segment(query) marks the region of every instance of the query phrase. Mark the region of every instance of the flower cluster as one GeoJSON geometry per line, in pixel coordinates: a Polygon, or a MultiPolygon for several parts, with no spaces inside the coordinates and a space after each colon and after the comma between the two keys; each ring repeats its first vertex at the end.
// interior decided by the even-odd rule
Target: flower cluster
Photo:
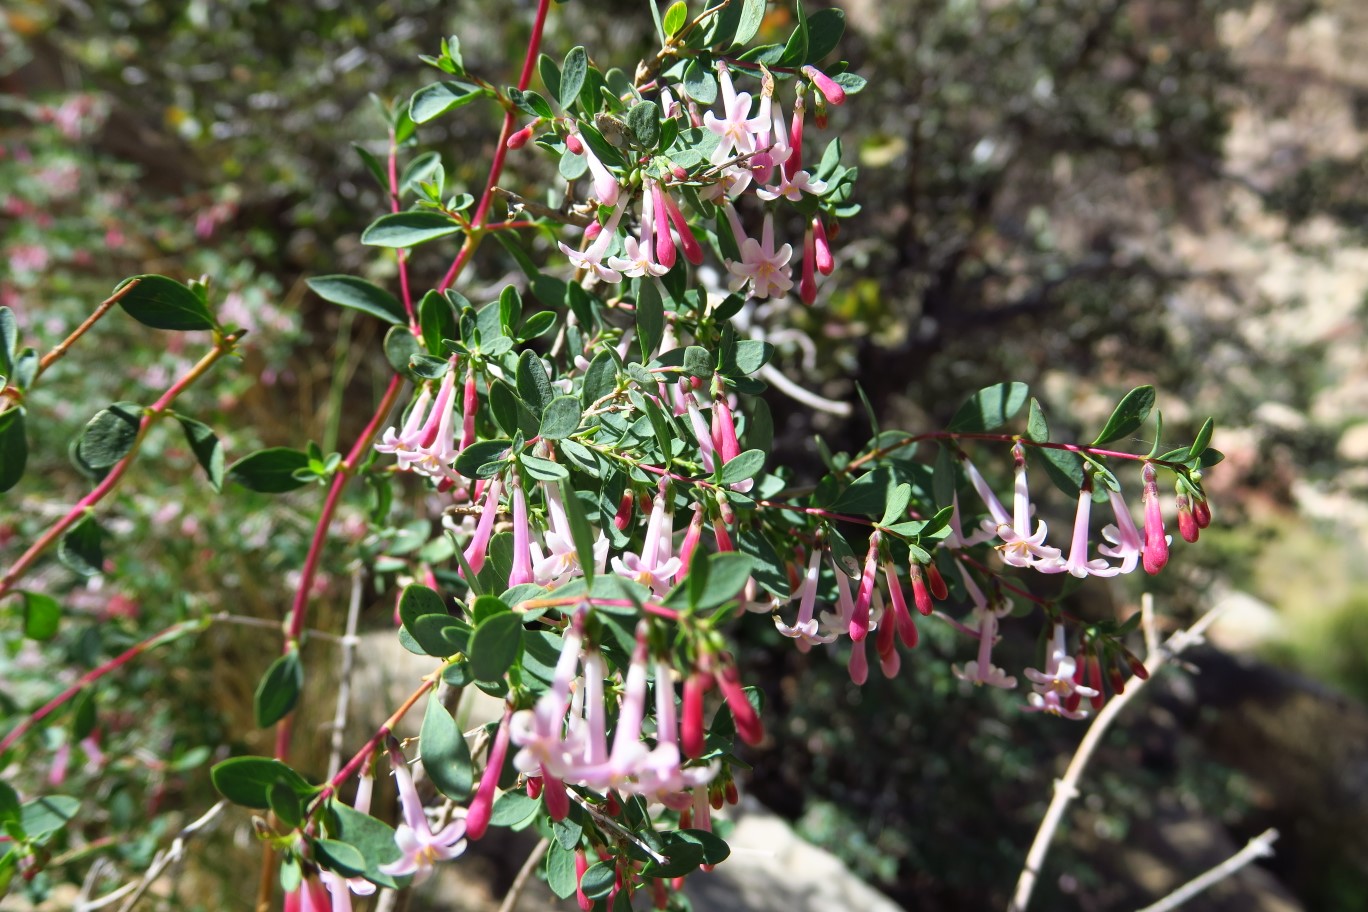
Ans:
{"type": "MultiPolygon", "coordinates": [[[[561,241],[559,247],[577,269],[606,283],[619,283],[625,278],[659,277],[672,270],[680,254],[693,266],[703,263],[704,250],[679,201],[685,190],[696,192],[698,199],[720,210],[719,242],[732,289],[757,299],[785,297],[793,288],[793,244],[776,242],[773,204],[781,199],[793,205],[821,198],[834,188],[803,167],[803,151],[808,95],[818,98],[820,106],[843,104],[846,94],[839,84],[812,66],[804,67],[789,122],[777,98],[774,77],[763,68],[760,96],[736,89],[728,63],[717,61],[720,111],[700,111],[692,100],[679,101],[668,86],[659,89],[659,110],[683,129],[702,128],[710,136],[711,151],[693,172],[660,158],[644,157],[640,163],[615,174],[572,125],[565,136],[566,152],[584,156],[591,179],[595,203],[612,209],[605,222],[591,224],[580,249],[561,241]],[[759,238],[749,235],[737,210],[747,192],[765,207],[759,238]],[[636,230],[619,238],[619,228],[633,201],[637,202],[636,230]]],[[[798,290],[802,302],[812,304],[817,294],[817,275],[831,275],[835,265],[822,212],[807,215],[798,290]]]]}

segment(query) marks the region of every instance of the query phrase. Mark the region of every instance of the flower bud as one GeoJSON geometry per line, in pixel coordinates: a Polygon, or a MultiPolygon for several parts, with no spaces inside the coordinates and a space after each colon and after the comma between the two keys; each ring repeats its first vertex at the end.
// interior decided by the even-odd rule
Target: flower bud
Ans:
{"type": "Polygon", "coordinates": [[[565,143],[567,150],[573,154],[583,154],[585,148],[581,139],[577,134],[571,133],[566,136],[565,143]]]}
{"type": "Polygon", "coordinates": [[[844,103],[846,94],[842,86],[813,66],[807,65],[802,68],[802,72],[807,76],[822,95],[827,103],[833,106],[838,106],[844,103]]]}
{"type": "Polygon", "coordinates": [[[588,860],[584,850],[580,848],[575,850],[576,901],[580,909],[589,912],[593,907],[593,901],[582,890],[582,879],[589,866],[588,860]]]}
{"type": "Polygon", "coordinates": [[[936,564],[933,562],[927,565],[927,576],[930,589],[934,598],[938,600],[943,600],[947,599],[949,594],[948,587],[938,569],[936,564]]]}
{"type": "Polygon", "coordinates": [[[750,702],[740,682],[739,673],[733,663],[727,662],[716,676],[716,680],[734,720],[737,733],[741,740],[751,746],[758,745],[764,738],[763,726],[754,708],[750,702]]]}
{"type": "Polygon", "coordinates": [[[1199,528],[1205,529],[1210,525],[1211,519],[1211,513],[1208,501],[1204,499],[1198,499],[1194,498],[1192,505],[1193,516],[1199,528]]]}
{"type": "Polygon", "coordinates": [[[1168,544],[1164,528],[1155,470],[1151,463],[1146,463],[1142,469],[1144,514],[1144,543],[1142,551],[1142,563],[1146,572],[1152,575],[1158,573],[1168,561],[1168,544]]]}
{"type": "Polygon", "coordinates": [[[703,699],[709,680],[705,672],[696,671],[684,681],[681,720],[681,746],[686,757],[696,759],[702,756],[705,750],[704,712],[703,699]]]}
{"type": "Polygon", "coordinates": [[[533,125],[529,125],[510,135],[505,144],[508,149],[515,150],[523,148],[531,137],[533,133],[533,125]]]}
{"type": "Polygon", "coordinates": [[[1180,535],[1186,542],[1193,543],[1199,539],[1200,528],[1192,511],[1188,497],[1180,494],[1176,498],[1178,514],[1178,524],[1180,535]]]}

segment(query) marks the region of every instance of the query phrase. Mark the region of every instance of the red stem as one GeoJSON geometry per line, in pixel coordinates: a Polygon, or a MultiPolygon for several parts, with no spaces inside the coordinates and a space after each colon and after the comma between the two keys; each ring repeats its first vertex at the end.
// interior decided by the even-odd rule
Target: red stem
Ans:
{"type": "Polygon", "coordinates": [[[42,553],[85,516],[86,512],[114,489],[135,458],[142,441],[153,421],[159,418],[185,389],[200,378],[218,360],[231,351],[240,334],[232,334],[218,339],[212,349],[143,413],[133,442],[128,452],[111,469],[102,481],[72,507],[70,511],[45,532],[21,555],[0,580],[0,599],[9,594],[17,583],[42,553]]]}
{"type": "MultiPolygon", "coordinates": [[[[406,252],[399,248],[396,252],[402,299],[409,322],[410,328],[417,336],[418,325],[411,295],[406,252]]],[[[398,184],[397,157],[398,148],[394,131],[392,127],[389,132],[388,176],[391,201],[391,213],[400,212],[400,192],[398,184]]]]}
{"type": "Polygon", "coordinates": [[[118,656],[89,671],[10,731],[0,742],[0,756],[35,725],[59,708],[88,685],[126,664],[147,650],[173,640],[181,634],[204,626],[204,620],[195,620],[178,623],[161,631],[133,646],[118,656]]]}
{"type": "MultiPolygon", "coordinates": [[[[493,196],[493,191],[502,173],[508,149],[506,143],[513,130],[516,118],[515,110],[510,106],[506,111],[486,183],[471,223],[471,230],[461,250],[437,288],[440,293],[452,286],[467,262],[485,231],[485,223],[493,196]]],[[[523,90],[527,89],[538,56],[550,0],[539,0],[535,18],[517,88],[523,90]]]]}

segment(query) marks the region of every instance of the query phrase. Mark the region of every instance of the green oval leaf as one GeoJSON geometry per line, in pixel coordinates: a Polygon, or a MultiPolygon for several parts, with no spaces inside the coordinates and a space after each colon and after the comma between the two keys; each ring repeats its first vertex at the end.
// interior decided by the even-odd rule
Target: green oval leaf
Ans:
{"type": "Polygon", "coordinates": [[[23,620],[24,636],[36,640],[50,640],[58,630],[61,614],[60,604],[54,599],[44,594],[28,592],[19,592],[23,602],[23,620]]]}
{"type": "Polygon", "coordinates": [[[298,773],[282,762],[268,758],[247,756],[228,759],[215,765],[210,772],[212,784],[224,797],[237,804],[250,808],[265,809],[269,808],[269,792],[271,787],[279,782],[304,797],[313,795],[316,790],[298,773]]]}
{"type": "Polygon", "coordinates": [[[115,293],[136,281],[136,286],[119,300],[120,305],[132,318],[149,327],[166,330],[183,331],[213,329],[217,325],[205,302],[187,286],[161,275],[140,275],[125,280],[115,287],[115,293]]]}
{"type": "Polygon", "coordinates": [[[402,304],[392,294],[365,280],[347,275],[328,275],[310,278],[305,284],[326,301],[366,313],[393,324],[405,324],[407,320],[402,304]]]}
{"type": "Polygon", "coordinates": [[[382,216],[374,222],[362,233],[361,242],[366,245],[393,248],[408,248],[436,239],[456,234],[461,231],[461,226],[446,215],[430,211],[406,211],[382,216]]]}
{"type": "Polygon", "coordinates": [[[960,407],[952,418],[947,429],[954,432],[974,433],[991,430],[1001,426],[1015,416],[1026,403],[1029,397],[1029,389],[1026,383],[1014,381],[999,383],[976,392],[960,407]]]}
{"type": "MultiPolygon", "coordinates": [[[[612,863],[600,861],[588,867],[580,881],[579,888],[589,899],[599,899],[607,896],[612,890],[616,882],[616,869],[612,863]]],[[[688,868],[696,867],[696,860],[688,868]]],[[[701,858],[701,850],[698,857],[701,858]]]]}
{"type": "Polygon", "coordinates": [[[729,485],[751,479],[763,469],[766,458],[766,452],[756,449],[751,449],[741,453],[723,465],[720,474],[720,480],[722,484],[729,485]]]}
{"type": "Polygon", "coordinates": [[[177,419],[181,425],[192,452],[205,472],[213,489],[217,492],[221,492],[225,471],[225,461],[223,448],[218,438],[208,425],[185,416],[177,415],[177,419]]]}
{"type": "Polygon", "coordinates": [[[304,674],[298,651],[292,649],[275,660],[260,680],[254,695],[254,712],[258,727],[265,728],[274,724],[288,714],[296,705],[304,684],[304,674]]]}
{"type": "Polygon", "coordinates": [[[27,445],[25,427],[25,409],[15,408],[0,414],[0,493],[13,488],[23,476],[27,460],[27,445]]]}
{"type": "Polygon", "coordinates": [[[421,756],[424,768],[438,790],[447,797],[463,803],[469,796],[473,782],[472,760],[465,738],[450,714],[438,699],[430,696],[420,733],[421,756]]]}
{"type": "Polygon", "coordinates": [[[547,405],[542,415],[539,431],[539,435],[549,440],[559,440],[571,436],[579,427],[581,416],[581,403],[577,397],[569,395],[554,397],[547,405]]]}
{"type": "Polygon", "coordinates": [[[1149,384],[1131,390],[1120,401],[1092,445],[1096,446],[1114,441],[1131,433],[1141,427],[1152,409],[1156,399],[1155,388],[1149,384]]]}
{"type": "Polygon", "coordinates": [[[479,681],[498,681],[515,661],[521,648],[522,634],[522,620],[518,614],[509,612],[496,614],[487,618],[476,627],[469,646],[470,666],[473,677],[479,681]]]}
{"type": "Polygon", "coordinates": [[[61,539],[58,549],[58,557],[61,562],[75,573],[88,577],[95,576],[103,572],[104,555],[102,547],[103,531],[91,515],[87,514],[84,518],[67,532],[61,539]]]}
{"type": "Polygon", "coordinates": [[[77,441],[76,452],[81,463],[98,473],[111,468],[126,456],[132,448],[137,437],[142,417],[142,407],[133,403],[119,402],[99,411],[87,424],[77,441]]]}
{"type": "Polygon", "coordinates": [[[248,489],[262,493],[282,493],[297,489],[308,482],[295,477],[295,471],[309,467],[309,456],[304,452],[284,447],[276,447],[257,451],[235,462],[228,470],[228,477],[248,489]]]}
{"type": "Polygon", "coordinates": [[[588,58],[586,50],[581,46],[576,46],[567,53],[561,68],[559,89],[557,97],[562,108],[569,111],[574,104],[586,79],[588,67],[588,58]]]}
{"type": "Polygon", "coordinates": [[[486,94],[485,90],[454,81],[447,81],[428,85],[418,90],[411,98],[409,106],[409,117],[416,124],[426,123],[449,111],[467,104],[486,94]]]}

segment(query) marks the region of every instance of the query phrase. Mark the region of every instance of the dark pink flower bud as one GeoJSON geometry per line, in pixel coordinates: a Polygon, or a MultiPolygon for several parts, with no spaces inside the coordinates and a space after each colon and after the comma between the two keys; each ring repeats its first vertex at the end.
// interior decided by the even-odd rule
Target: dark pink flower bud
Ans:
{"type": "Polygon", "coordinates": [[[848,672],[853,683],[860,687],[866,683],[868,676],[868,661],[866,653],[865,640],[858,640],[853,643],[852,650],[848,666],[848,672]]]}
{"type": "Polygon", "coordinates": [[[1190,544],[1198,540],[1200,529],[1193,514],[1188,498],[1184,495],[1178,495],[1176,499],[1178,514],[1178,526],[1181,537],[1190,544]]]}
{"type": "Polygon", "coordinates": [[[475,422],[478,406],[478,393],[473,365],[467,371],[463,393],[463,429],[460,447],[462,451],[475,442],[475,422]]]}
{"type": "Polygon", "coordinates": [[[870,608],[876,583],[879,537],[876,531],[871,536],[848,629],[850,637],[856,641],[864,640],[870,628],[870,608]]]}
{"type": "Polygon", "coordinates": [[[926,566],[928,580],[931,593],[936,600],[944,600],[948,598],[949,593],[947,584],[934,563],[931,563],[926,566]]]}
{"type": "Polygon", "coordinates": [[[684,680],[681,720],[681,746],[687,758],[696,759],[704,754],[705,747],[704,714],[704,694],[711,680],[704,671],[696,671],[684,680]]]}
{"type": "Polygon", "coordinates": [[[1199,528],[1205,529],[1210,525],[1211,519],[1211,513],[1208,501],[1204,499],[1195,499],[1192,505],[1193,515],[1195,520],[1199,528]]]}
{"type": "Polygon", "coordinates": [[[570,805],[567,789],[563,780],[551,776],[543,765],[540,779],[543,783],[542,793],[545,799],[545,806],[551,819],[559,821],[564,819],[569,815],[570,805]]]}
{"type": "Polygon", "coordinates": [[[677,181],[687,181],[689,176],[687,170],[681,166],[676,164],[672,166],[671,172],[677,181]]]}
{"type": "Polygon", "coordinates": [[[739,795],[735,781],[729,779],[724,788],[724,796],[727,804],[734,806],[739,803],[739,795]]]}
{"type": "Polygon", "coordinates": [[[567,135],[565,142],[567,150],[573,154],[583,154],[585,148],[581,139],[577,134],[572,133],[567,135]]]}
{"type": "Polygon", "coordinates": [[[715,447],[723,463],[730,461],[740,454],[741,450],[736,432],[735,420],[724,390],[719,390],[714,401],[712,416],[712,433],[715,447]]]}
{"type": "Polygon", "coordinates": [[[1155,468],[1149,462],[1142,468],[1144,516],[1144,542],[1142,550],[1142,565],[1147,573],[1156,574],[1164,567],[1168,559],[1168,544],[1163,524],[1162,511],[1157,485],[1155,468]]]}
{"type": "Polygon", "coordinates": [[[830,275],[834,269],[834,260],[824,224],[819,217],[813,219],[812,225],[814,234],[815,246],[815,264],[818,272],[823,275],[830,275]]]}
{"type": "Polygon", "coordinates": [[[758,745],[764,738],[763,726],[754,708],[750,702],[740,682],[739,673],[733,663],[728,661],[716,675],[716,680],[734,720],[737,734],[744,743],[753,746],[758,745]]]}
{"type": "Polygon", "coordinates": [[[1096,693],[1089,699],[1095,711],[1101,709],[1106,699],[1103,689],[1103,677],[1099,658],[1094,654],[1088,656],[1088,665],[1089,685],[1096,693]]]}
{"type": "Polygon", "coordinates": [[[529,125],[510,135],[506,141],[506,147],[511,150],[516,150],[524,147],[533,134],[533,125],[529,125]]]}
{"type": "Polygon", "coordinates": [[[660,190],[660,196],[663,200],[670,220],[679,236],[680,243],[683,248],[686,260],[695,266],[703,262],[703,252],[685,217],[675,201],[667,192],[660,190]]]}
{"type": "Polygon", "coordinates": [[[922,565],[912,561],[910,568],[910,577],[913,590],[914,601],[920,613],[929,617],[935,609],[924,577],[922,565]]]}
{"type": "Polygon", "coordinates": [[[619,531],[625,531],[630,522],[632,517],[635,498],[631,491],[624,493],[621,500],[616,514],[614,518],[614,524],[619,531]]]}
{"type": "Polygon", "coordinates": [[[583,893],[582,884],[583,876],[590,866],[585,851],[580,847],[575,853],[576,898],[579,908],[587,912],[593,908],[593,900],[583,893]]]}
{"type": "Polygon", "coordinates": [[[498,782],[505,760],[510,738],[509,722],[512,714],[511,708],[506,708],[504,716],[496,732],[475,797],[471,800],[466,819],[466,837],[472,841],[482,838],[488,827],[492,814],[492,809],[498,782]]]}
{"type": "Polygon", "coordinates": [[[651,183],[655,226],[654,232],[655,250],[657,262],[668,269],[673,267],[676,260],[676,249],[669,227],[670,216],[666,200],[667,198],[659,183],[651,183]]]}
{"type": "Polygon", "coordinates": [[[594,222],[585,228],[584,237],[586,241],[593,241],[599,237],[604,227],[599,222],[594,222]]]}
{"type": "Polygon", "coordinates": [[[832,79],[811,65],[802,67],[802,72],[809,78],[828,103],[834,106],[838,106],[844,103],[846,96],[845,89],[832,79]]]}

